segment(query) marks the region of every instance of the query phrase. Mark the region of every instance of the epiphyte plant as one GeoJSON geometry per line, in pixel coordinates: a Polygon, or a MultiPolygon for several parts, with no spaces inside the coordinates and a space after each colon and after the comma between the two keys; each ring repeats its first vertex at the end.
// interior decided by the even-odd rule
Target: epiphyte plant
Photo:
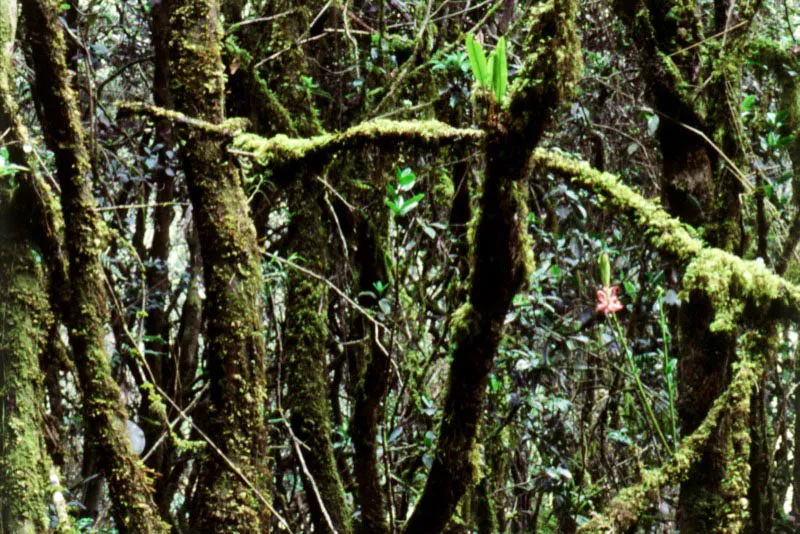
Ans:
{"type": "Polygon", "coordinates": [[[474,35],[468,34],[466,38],[466,46],[473,74],[480,87],[488,90],[496,102],[501,102],[507,91],[508,85],[508,67],[505,37],[500,37],[495,48],[487,58],[481,43],[475,40],[474,35]]]}

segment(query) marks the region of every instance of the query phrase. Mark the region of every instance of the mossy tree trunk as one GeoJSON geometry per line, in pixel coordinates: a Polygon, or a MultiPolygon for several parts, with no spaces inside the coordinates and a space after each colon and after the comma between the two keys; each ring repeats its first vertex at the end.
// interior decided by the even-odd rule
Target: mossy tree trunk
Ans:
{"type": "Polygon", "coordinates": [[[480,198],[475,233],[471,243],[472,269],[467,291],[467,302],[455,313],[451,336],[452,360],[434,461],[422,495],[404,529],[407,534],[442,532],[469,485],[474,483],[475,470],[472,456],[484,403],[487,380],[502,336],[504,320],[515,295],[525,282],[532,262],[532,244],[527,234],[527,179],[530,174],[529,159],[543,132],[554,109],[570,96],[581,75],[580,47],[574,23],[578,5],[574,0],[554,0],[530,8],[522,53],[526,59],[512,86],[507,105],[495,115],[491,111],[487,122],[486,167],[480,198]]]}
{"type": "MultiPolygon", "coordinates": [[[[206,293],[207,343],[205,350],[205,370],[210,382],[211,406],[206,428],[208,434],[223,455],[236,466],[236,471],[215,451],[208,449],[200,461],[197,486],[191,507],[191,530],[197,532],[258,532],[268,529],[268,510],[263,501],[268,499],[268,477],[264,412],[265,390],[265,345],[262,331],[263,315],[261,264],[255,229],[249,212],[237,161],[227,152],[225,136],[200,128],[182,127],[177,130],[183,142],[182,156],[201,246],[206,293]]],[[[171,32],[169,40],[171,81],[170,86],[177,111],[219,125],[224,121],[224,76],[220,48],[219,3],[215,0],[173,0],[169,5],[171,32]]]]}
{"type": "MultiPolygon", "coordinates": [[[[289,271],[285,339],[285,350],[288,357],[288,405],[292,430],[302,443],[300,450],[311,478],[304,476],[303,480],[315,532],[329,532],[332,525],[339,534],[351,533],[350,515],[334,455],[330,426],[331,412],[327,389],[328,379],[327,355],[328,351],[327,299],[328,287],[324,282],[294,269],[289,271]]],[[[325,277],[329,270],[326,250],[328,246],[327,221],[323,218],[322,197],[318,185],[314,185],[312,177],[294,184],[289,196],[292,215],[289,230],[289,250],[298,254],[303,267],[325,277]]]]}
{"type": "Polygon", "coordinates": [[[64,321],[67,325],[82,392],[87,441],[99,452],[106,470],[116,526],[120,532],[161,532],[165,530],[153,504],[151,483],[140,460],[133,451],[126,429],[127,411],[122,401],[119,388],[111,374],[110,358],[105,348],[105,328],[108,312],[104,275],[100,259],[104,240],[103,224],[94,210],[95,202],[92,191],[89,157],[75,93],[70,86],[65,54],[66,46],[57,13],[58,2],[47,0],[26,0],[22,5],[27,41],[32,53],[36,78],[34,93],[39,105],[46,140],[55,157],[65,223],[65,238],[71,286],[70,311],[64,314],[64,321]]]}
{"type": "MultiPolygon", "coordinates": [[[[731,15],[735,13],[736,20],[751,21],[756,2],[734,9],[729,1],[715,2],[712,20],[702,25],[699,6],[694,2],[679,2],[659,4],[618,1],[617,10],[627,25],[640,53],[639,57],[659,118],[658,138],[663,158],[662,195],[671,214],[690,224],[705,229],[707,241],[712,245],[742,255],[745,243],[741,230],[740,179],[718,154],[717,147],[738,165],[744,164],[742,130],[739,114],[740,95],[731,93],[739,84],[743,62],[743,47],[746,28],[727,34],[721,45],[716,42],[673,55],[698,39],[704,28],[709,33],[724,33],[733,25],[731,15]],[[700,95],[692,93],[692,85],[707,79],[708,89],[700,95]]],[[[714,401],[727,387],[731,378],[731,365],[736,359],[736,332],[711,332],[715,311],[706,296],[695,291],[678,313],[676,338],[679,355],[679,411],[682,433],[688,435],[695,431],[705,418],[714,401]]],[[[726,452],[739,435],[738,422],[726,419],[720,423],[707,445],[702,458],[681,485],[678,524],[681,531],[692,532],[715,528],[726,521],[723,516],[731,503],[747,495],[747,483],[736,489],[743,494],[733,497],[725,486],[731,467],[726,452]]]]}
{"type": "MultiPolygon", "coordinates": [[[[34,183],[42,185],[35,173],[0,176],[0,497],[0,534],[33,534],[47,531],[48,525],[46,506],[49,459],[46,454],[41,407],[44,400],[44,385],[39,360],[48,347],[46,338],[52,318],[48,301],[47,277],[42,259],[47,256],[37,242],[43,223],[33,218],[30,203],[40,192],[48,202],[55,199],[45,187],[35,188],[34,183]]],[[[6,139],[13,164],[23,167],[30,166],[22,148],[28,141],[26,132],[19,120],[18,111],[11,89],[11,64],[16,18],[16,3],[3,0],[0,4],[0,128],[8,133],[6,139]]]]}
{"type": "Polygon", "coordinates": [[[44,396],[42,375],[39,368],[39,355],[46,346],[47,325],[52,318],[48,307],[46,279],[39,252],[25,226],[17,223],[25,220],[12,204],[11,199],[3,198],[0,202],[0,315],[0,496],[0,534],[29,534],[46,532],[49,523],[46,511],[48,458],[42,432],[43,424],[40,407],[44,396]]]}

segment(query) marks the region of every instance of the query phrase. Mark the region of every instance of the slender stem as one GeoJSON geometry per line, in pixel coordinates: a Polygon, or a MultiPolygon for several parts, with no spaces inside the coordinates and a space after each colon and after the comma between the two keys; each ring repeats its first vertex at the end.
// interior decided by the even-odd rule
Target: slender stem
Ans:
{"type": "Polygon", "coordinates": [[[670,336],[667,325],[663,304],[663,300],[659,297],[659,324],[661,329],[663,344],[663,369],[667,386],[670,415],[671,429],[673,441],[673,445],[676,451],[679,444],[676,419],[675,396],[674,369],[670,364],[669,350],[670,336]]]}
{"type": "Polygon", "coordinates": [[[647,396],[639,376],[639,371],[633,359],[633,356],[622,332],[618,321],[615,314],[609,314],[615,328],[618,340],[624,350],[625,355],[635,381],[641,402],[650,420],[653,425],[657,435],[662,444],[667,451],[671,450],[663,432],[653,411],[647,399],[647,396]]]}

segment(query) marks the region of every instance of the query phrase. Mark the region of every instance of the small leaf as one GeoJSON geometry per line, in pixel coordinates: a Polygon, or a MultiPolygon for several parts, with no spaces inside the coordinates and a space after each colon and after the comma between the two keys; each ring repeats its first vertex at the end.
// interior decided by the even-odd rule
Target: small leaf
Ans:
{"type": "Polygon", "coordinates": [[[676,306],[680,304],[680,300],[677,292],[671,289],[670,288],[664,295],[662,300],[663,304],[671,306],[676,306]]]}
{"type": "Polygon", "coordinates": [[[487,72],[489,77],[489,81],[488,85],[491,90],[494,96],[494,73],[495,55],[494,51],[488,56],[487,68],[487,72]]]}
{"type": "Polygon", "coordinates": [[[429,471],[432,467],[433,461],[433,457],[428,454],[424,454],[422,457],[422,462],[429,471]]]}
{"type": "Polygon", "coordinates": [[[393,442],[401,435],[403,431],[403,427],[396,427],[391,433],[387,440],[388,444],[393,442]]]}
{"type": "Polygon", "coordinates": [[[425,433],[424,438],[424,444],[428,447],[430,448],[435,442],[436,438],[436,434],[429,430],[425,433]]]}
{"type": "Polygon", "coordinates": [[[397,172],[398,178],[398,182],[400,186],[397,189],[398,191],[411,189],[415,183],[416,179],[416,175],[410,168],[406,168],[397,172]]]}
{"type": "Polygon", "coordinates": [[[399,210],[399,215],[405,215],[415,208],[424,197],[424,193],[420,193],[411,198],[404,202],[402,204],[399,210]]]}
{"type": "Polygon", "coordinates": [[[395,202],[388,198],[385,198],[385,203],[392,211],[395,215],[399,215],[401,211],[401,207],[396,204],[395,202]]]}
{"type": "Polygon", "coordinates": [[[746,112],[752,112],[756,103],[756,95],[748,95],[743,101],[741,105],[742,110],[746,112]]]}
{"type": "Polygon", "coordinates": [[[420,225],[423,231],[429,238],[434,239],[436,238],[436,233],[435,229],[428,225],[421,222],[420,221],[420,225]]]}
{"type": "Polygon", "coordinates": [[[654,114],[648,121],[647,126],[648,135],[652,137],[656,134],[660,121],[659,116],[654,114]]]}

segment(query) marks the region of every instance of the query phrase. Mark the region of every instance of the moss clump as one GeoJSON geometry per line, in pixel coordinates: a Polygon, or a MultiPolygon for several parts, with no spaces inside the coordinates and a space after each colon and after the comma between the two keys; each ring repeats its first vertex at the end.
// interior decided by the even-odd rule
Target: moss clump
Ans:
{"type": "Polygon", "coordinates": [[[733,331],[743,316],[746,305],[750,303],[763,308],[780,299],[784,293],[790,298],[800,297],[800,289],[790,284],[770,271],[760,260],[746,262],[737,256],[718,249],[703,249],[697,257],[689,263],[683,279],[684,297],[688,297],[692,291],[700,291],[708,296],[715,309],[715,318],[710,327],[712,332],[733,331]]]}

